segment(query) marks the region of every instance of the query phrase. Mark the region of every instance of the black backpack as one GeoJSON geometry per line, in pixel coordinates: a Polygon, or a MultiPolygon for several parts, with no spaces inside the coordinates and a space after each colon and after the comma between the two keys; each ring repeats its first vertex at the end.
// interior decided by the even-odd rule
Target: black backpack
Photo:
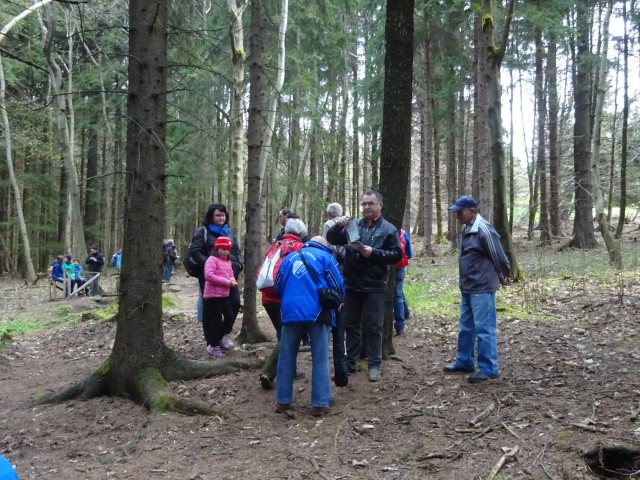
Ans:
{"type": "MultiPolygon", "coordinates": [[[[188,253],[184,256],[183,265],[185,269],[189,276],[198,278],[201,274],[204,266],[199,264],[193,256],[192,247],[192,243],[190,243],[188,249],[188,253]]],[[[197,230],[202,230],[204,238],[205,246],[207,239],[207,233],[205,227],[201,227],[197,230]]]]}

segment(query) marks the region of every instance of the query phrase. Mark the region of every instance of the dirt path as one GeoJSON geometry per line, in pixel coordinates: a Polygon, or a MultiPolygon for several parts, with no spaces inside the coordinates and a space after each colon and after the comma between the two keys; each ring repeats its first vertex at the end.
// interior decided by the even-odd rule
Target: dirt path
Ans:
{"type": "MultiPolygon", "coordinates": [[[[125,399],[105,398],[32,408],[27,399],[48,389],[61,390],[94,370],[110,354],[116,326],[108,322],[87,321],[71,327],[21,335],[0,353],[0,452],[15,464],[21,479],[271,479],[278,478],[343,479],[483,479],[506,451],[518,445],[519,453],[501,469],[499,478],[570,479],[590,478],[580,454],[600,442],[638,445],[640,396],[638,310],[640,302],[617,304],[556,293],[559,321],[540,323],[501,317],[499,343],[502,377],[491,384],[469,385],[462,376],[443,376],[441,366],[454,356],[457,325],[434,318],[412,318],[406,336],[395,340],[397,355],[383,363],[383,381],[369,384],[365,373],[357,372],[346,388],[333,388],[335,403],[330,415],[318,420],[309,414],[310,379],[295,382],[298,414],[293,419],[273,412],[275,393],[261,389],[257,372],[243,372],[220,378],[172,384],[174,391],[215,404],[229,412],[225,418],[154,415],[125,399]],[[494,405],[488,417],[469,423],[490,405],[494,405]]],[[[177,285],[170,288],[182,306],[166,315],[165,340],[174,349],[191,358],[206,359],[201,330],[195,319],[195,281],[176,277],[177,285]]],[[[40,301],[35,291],[0,283],[2,309],[17,303],[24,312],[42,314],[55,304],[40,301]],[[29,294],[21,302],[15,299],[25,291],[29,294]]],[[[232,356],[268,356],[272,343],[238,347],[232,356]]],[[[301,352],[299,369],[310,375],[310,353],[301,352]]],[[[261,324],[263,331],[273,336],[271,324],[263,317],[261,324]]]]}

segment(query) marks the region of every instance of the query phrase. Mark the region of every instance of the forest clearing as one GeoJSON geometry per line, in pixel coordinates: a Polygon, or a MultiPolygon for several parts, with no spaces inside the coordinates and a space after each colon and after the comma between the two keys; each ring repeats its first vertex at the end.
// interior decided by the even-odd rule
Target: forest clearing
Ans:
{"type": "MultiPolygon", "coordinates": [[[[1,408],[0,415],[0,452],[13,462],[21,479],[170,479],[260,478],[359,479],[487,479],[501,458],[519,448],[513,459],[507,460],[493,479],[592,479],[581,454],[597,446],[623,445],[637,449],[640,444],[640,369],[639,328],[640,290],[638,232],[631,231],[622,246],[628,268],[618,273],[608,267],[604,246],[590,252],[557,250],[517,246],[528,280],[499,292],[499,352],[502,373],[500,379],[489,384],[470,385],[463,376],[444,376],[441,366],[454,356],[456,333],[456,256],[416,257],[407,276],[409,296],[420,306],[413,309],[406,336],[394,338],[395,354],[383,364],[383,381],[370,384],[364,372],[354,374],[346,388],[332,387],[335,402],[330,414],[318,420],[309,414],[309,352],[299,353],[299,367],[308,377],[295,383],[296,416],[274,414],[275,393],[261,389],[257,369],[191,382],[173,382],[170,389],[182,396],[198,398],[221,409],[225,414],[215,417],[152,413],[131,401],[110,397],[33,407],[28,399],[49,390],[61,390],[94,371],[111,352],[115,330],[113,322],[91,318],[92,299],[49,301],[44,284],[31,288],[4,280],[0,285],[0,305],[7,319],[54,317],[62,312],[82,312],[85,320],[17,335],[0,350],[1,408]],[[448,307],[434,305],[452,300],[448,307]]],[[[164,293],[178,304],[165,311],[163,325],[166,344],[188,358],[206,360],[201,327],[195,321],[197,282],[180,271],[164,293]]],[[[230,358],[267,357],[274,343],[238,346],[230,358]]],[[[263,311],[259,316],[260,328],[274,340],[273,329],[263,311]]],[[[638,456],[620,467],[627,477],[638,468],[638,456]]]]}

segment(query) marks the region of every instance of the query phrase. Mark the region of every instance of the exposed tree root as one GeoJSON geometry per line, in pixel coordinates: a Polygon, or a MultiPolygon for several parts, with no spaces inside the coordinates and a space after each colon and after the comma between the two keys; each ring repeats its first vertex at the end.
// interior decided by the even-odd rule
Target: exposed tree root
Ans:
{"type": "Polygon", "coordinates": [[[117,385],[123,384],[113,380],[110,359],[106,360],[98,370],[83,380],[60,392],[50,392],[31,400],[36,405],[52,404],[77,399],[86,400],[103,395],[112,395],[127,398],[143,405],[151,411],[174,412],[190,415],[213,415],[226,416],[226,412],[215,408],[202,401],[184,398],[171,392],[168,385],[169,381],[198,379],[224,375],[241,370],[256,369],[262,366],[263,361],[257,358],[208,362],[182,359],[171,353],[165,356],[163,364],[157,367],[149,366],[140,371],[131,382],[124,382],[124,391],[118,391],[117,385]]]}
{"type": "Polygon", "coordinates": [[[261,343],[269,341],[269,338],[259,329],[250,332],[246,329],[242,328],[239,334],[236,339],[236,343],[241,344],[254,344],[261,343]]]}

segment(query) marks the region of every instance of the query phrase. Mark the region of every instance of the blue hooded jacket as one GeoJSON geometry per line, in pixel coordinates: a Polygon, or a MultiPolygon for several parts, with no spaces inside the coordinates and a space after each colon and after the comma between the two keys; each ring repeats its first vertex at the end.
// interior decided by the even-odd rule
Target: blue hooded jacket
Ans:
{"type": "MultiPolygon", "coordinates": [[[[305,322],[315,322],[322,315],[328,315],[329,311],[321,307],[319,303],[318,289],[329,286],[335,288],[339,293],[341,300],[344,296],[344,283],[336,261],[332,254],[334,250],[315,241],[311,240],[300,250],[286,256],[280,266],[275,284],[275,292],[281,300],[281,313],[282,323],[305,322]],[[321,285],[317,285],[308,271],[299,254],[303,255],[310,268],[313,268],[321,285]]],[[[334,315],[332,311],[331,325],[335,324],[334,315]]]]}

